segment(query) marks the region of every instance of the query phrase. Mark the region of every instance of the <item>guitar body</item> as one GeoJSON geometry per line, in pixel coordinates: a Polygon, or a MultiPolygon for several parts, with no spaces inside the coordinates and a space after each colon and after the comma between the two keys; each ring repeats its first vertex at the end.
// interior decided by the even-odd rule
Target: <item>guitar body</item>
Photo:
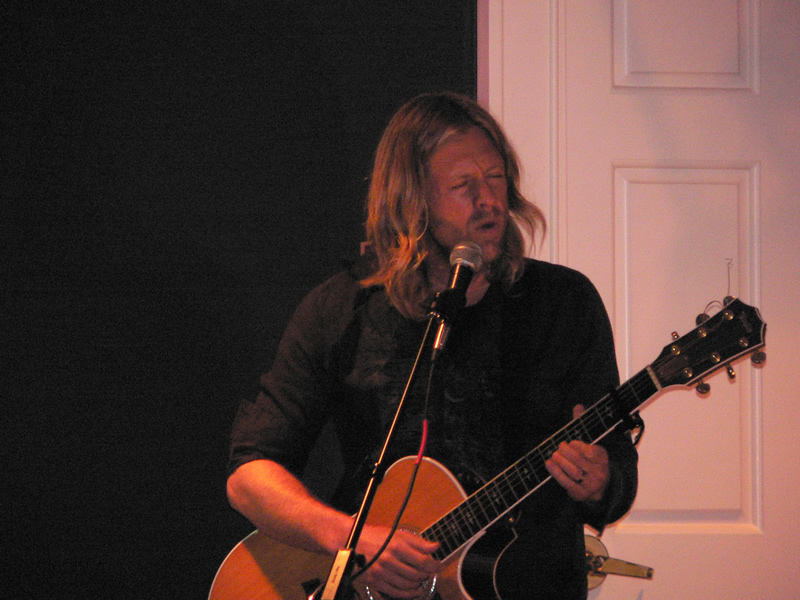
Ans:
{"type": "MultiPolygon", "coordinates": [[[[209,595],[209,600],[307,600],[310,592],[326,582],[333,559],[329,556],[302,550],[277,542],[257,530],[236,545],[218,570],[209,595]]],[[[443,465],[426,457],[421,464],[411,497],[401,520],[401,528],[419,532],[458,505],[467,497],[458,481],[443,465]]],[[[414,467],[415,457],[407,457],[396,462],[388,470],[376,493],[367,523],[391,526],[403,500],[414,467]]],[[[446,560],[435,584],[435,591],[442,600],[461,600],[470,598],[461,581],[463,559],[472,544],[469,544],[446,560]]],[[[369,599],[369,594],[356,580],[355,591],[358,598],[369,599]]],[[[483,563],[485,568],[491,568],[490,559],[476,559],[483,563]]]]}
{"type": "Polygon", "coordinates": [[[302,582],[325,578],[333,559],[327,556],[303,551],[275,541],[256,530],[235,546],[220,567],[215,577],[209,596],[209,600],[305,600],[309,594],[304,593],[302,582]]]}

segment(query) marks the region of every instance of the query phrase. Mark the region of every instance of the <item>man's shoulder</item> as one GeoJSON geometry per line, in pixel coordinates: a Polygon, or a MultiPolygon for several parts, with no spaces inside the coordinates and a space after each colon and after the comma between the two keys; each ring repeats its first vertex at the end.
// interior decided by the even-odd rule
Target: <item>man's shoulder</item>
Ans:
{"type": "Polygon", "coordinates": [[[562,292],[576,287],[593,286],[587,276],[575,269],[562,265],[531,258],[526,258],[524,272],[518,283],[521,288],[549,289],[562,292]]]}
{"type": "Polygon", "coordinates": [[[366,288],[361,282],[364,277],[364,268],[359,261],[343,264],[341,269],[311,289],[304,299],[304,304],[313,304],[317,309],[327,313],[331,311],[338,312],[347,312],[355,308],[379,288],[366,288]]]}
{"type": "Polygon", "coordinates": [[[353,276],[349,269],[342,269],[329,277],[311,289],[306,296],[306,301],[310,301],[316,304],[338,304],[347,303],[363,289],[357,278],[353,276]]]}

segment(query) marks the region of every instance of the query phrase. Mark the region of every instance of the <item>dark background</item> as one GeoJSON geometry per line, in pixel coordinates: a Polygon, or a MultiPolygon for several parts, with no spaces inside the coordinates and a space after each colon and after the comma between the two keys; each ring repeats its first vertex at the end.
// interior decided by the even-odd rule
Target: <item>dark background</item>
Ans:
{"type": "Polygon", "coordinates": [[[253,528],[227,506],[224,487],[228,433],[236,405],[268,365],[285,322],[303,294],[357,254],[362,235],[363,203],[373,150],[389,118],[400,104],[418,92],[447,89],[476,94],[476,10],[474,1],[294,1],[170,2],[5,4],[0,10],[2,177],[2,385],[3,565],[2,598],[204,598],[223,556],[253,528]]]}

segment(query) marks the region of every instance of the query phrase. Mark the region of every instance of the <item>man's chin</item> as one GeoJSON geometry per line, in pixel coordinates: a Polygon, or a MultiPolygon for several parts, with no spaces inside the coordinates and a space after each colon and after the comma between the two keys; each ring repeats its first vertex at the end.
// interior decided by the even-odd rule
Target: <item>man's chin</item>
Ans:
{"type": "Polygon", "coordinates": [[[483,260],[487,265],[495,262],[503,255],[503,247],[502,243],[491,241],[475,241],[481,247],[483,260]]]}

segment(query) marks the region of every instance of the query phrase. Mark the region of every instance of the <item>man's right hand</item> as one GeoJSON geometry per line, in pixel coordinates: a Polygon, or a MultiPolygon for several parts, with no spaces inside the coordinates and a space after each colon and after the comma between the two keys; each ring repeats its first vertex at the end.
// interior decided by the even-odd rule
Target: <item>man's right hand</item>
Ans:
{"type": "MultiPolygon", "coordinates": [[[[406,530],[398,530],[375,564],[368,568],[357,580],[358,584],[368,586],[372,592],[377,592],[393,598],[401,598],[412,599],[423,595],[426,582],[439,571],[441,563],[431,556],[438,548],[438,543],[428,541],[406,530]]],[[[384,542],[389,532],[389,528],[366,525],[361,533],[357,550],[369,562],[384,542]]]]}

